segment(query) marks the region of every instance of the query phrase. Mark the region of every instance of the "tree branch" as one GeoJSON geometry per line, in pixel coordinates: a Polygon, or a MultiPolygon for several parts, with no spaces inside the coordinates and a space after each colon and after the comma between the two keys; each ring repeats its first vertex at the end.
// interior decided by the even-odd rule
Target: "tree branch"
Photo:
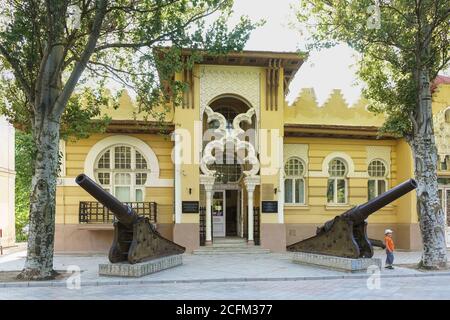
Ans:
{"type": "Polygon", "coordinates": [[[111,11],[117,10],[127,12],[147,13],[152,12],[158,9],[159,10],[171,5],[175,3],[181,1],[179,0],[170,0],[163,4],[159,4],[155,5],[150,9],[142,10],[144,9],[133,8],[131,5],[127,6],[111,6],[108,10],[108,12],[113,12],[111,11]]]}
{"type": "Polygon", "coordinates": [[[101,28],[106,12],[108,0],[98,0],[98,5],[90,36],[83,52],[80,59],[75,66],[71,74],[62,91],[55,104],[53,111],[56,115],[61,115],[82,73],[86,67],[91,55],[93,53],[99,37],[101,28]]]}
{"type": "Polygon", "coordinates": [[[30,86],[27,82],[23,71],[18,60],[10,55],[9,51],[3,46],[0,43],[0,52],[11,66],[13,68],[14,74],[16,78],[19,82],[23,88],[26,95],[29,100],[31,101],[31,90],[30,86]]]}
{"type": "Polygon", "coordinates": [[[180,29],[184,29],[193,22],[200,20],[218,11],[224,2],[225,1],[221,1],[216,7],[211,10],[205,11],[195,14],[190,18],[183,24],[175,29],[170,30],[160,35],[156,38],[151,40],[137,43],[119,43],[121,42],[106,44],[96,47],[94,51],[95,52],[111,48],[139,48],[152,45],[157,42],[161,41],[166,37],[180,29]]]}

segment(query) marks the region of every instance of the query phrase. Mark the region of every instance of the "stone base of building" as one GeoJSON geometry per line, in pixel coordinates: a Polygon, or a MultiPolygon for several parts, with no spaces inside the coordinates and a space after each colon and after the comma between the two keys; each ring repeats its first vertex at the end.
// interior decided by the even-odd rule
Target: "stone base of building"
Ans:
{"type": "MultiPolygon", "coordinates": [[[[113,241],[113,228],[112,224],[56,224],[55,231],[55,253],[76,254],[83,254],[108,253],[113,241]]],[[[173,240],[173,224],[157,224],[157,231],[164,237],[170,240],[173,240]]]]}
{"type": "Polygon", "coordinates": [[[104,276],[134,277],[140,277],[178,266],[182,264],[182,255],[173,255],[135,264],[123,263],[115,263],[99,264],[99,275],[104,276]]]}
{"type": "Polygon", "coordinates": [[[310,265],[328,268],[342,271],[357,272],[362,271],[366,271],[369,267],[373,266],[377,267],[381,269],[382,265],[381,259],[377,258],[360,258],[356,259],[325,255],[316,254],[300,252],[294,252],[293,262],[296,263],[310,265]]]}
{"type": "Polygon", "coordinates": [[[111,246],[113,239],[113,225],[106,225],[60,224],[56,224],[55,229],[55,253],[62,253],[84,254],[101,253],[103,254],[108,252],[111,246]]]}
{"type": "MultiPolygon", "coordinates": [[[[87,254],[100,253],[104,254],[108,252],[111,246],[113,239],[113,226],[108,224],[56,224],[55,237],[55,252],[60,253],[87,254]]],[[[261,247],[268,249],[272,252],[285,252],[286,246],[315,235],[316,229],[321,224],[290,224],[262,223],[260,233],[261,247]]],[[[387,228],[394,230],[394,241],[397,249],[410,250],[422,250],[422,243],[419,226],[418,224],[381,224],[369,223],[368,228],[368,237],[381,240],[384,238],[384,230],[387,228]]],[[[200,247],[199,238],[199,223],[191,223],[173,224],[171,223],[163,224],[157,223],[157,231],[164,237],[180,245],[186,247],[186,252],[189,253],[200,247]]],[[[4,247],[8,246],[3,243],[4,247]]]]}
{"type": "Polygon", "coordinates": [[[260,235],[261,245],[264,249],[268,249],[272,252],[286,252],[286,228],[284,224],[274,223],[262,223],[260,227],[260,235]]]}
{"type": "Polygon", "coordinates": [[[186,253],[192,253],[196,249],[200,248],[200,231],[198,223],[178,223],[174,225],[173,234],[173,242],[186,248],[186,253]]]}
{"type": "Polygon", "coordinates": [[[0,245],[3,249],[16,246],[15,239],[16,238],[10,237],[4,237],[6,238],[1,238],[0,243],[0,245]]]}
{"type": "MultiPolygon", "coordinates": [[[[416,251],[422,249],[422,242],[419,225],[417,224],[393,224],[373,223],[369,223],[367,229],[368,237],[370,238],[382,240],[384,239],[384,230],[389,228],[394,231],[393,235],[396,248],[406,250],[416,251]]],[[[316,230],[321,224],[304,223],[306,224],[285,224],[287,245],[289,245],[313,236],[316,235],[316,230]]]]}

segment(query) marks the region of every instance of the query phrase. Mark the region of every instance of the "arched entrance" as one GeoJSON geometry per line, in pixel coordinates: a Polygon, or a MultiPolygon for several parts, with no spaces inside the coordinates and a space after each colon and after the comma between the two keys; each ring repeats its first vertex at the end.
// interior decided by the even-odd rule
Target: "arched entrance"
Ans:
{"type": "Polygon", "coordinates": [[[206,208],[206,243],[211,242],[214,238],[231,237],[242,237],[246,234],[250,234],[248,240],[253,242],[253,232],[245,232],[244,227],[253,227],[253,207],[247,209],[248,205],[252,202],[244,191],[248,189],[246,182],[249,176],[255,178],[259,168],[259,163],[256,156],[255,146],[256,142],[256,115],[254,109],[246,103],[243,99],[230,96],[223,96],[213,100],[206,109],[203,118],[203,147],[201,169],[202,173],[201,180],[202,185],[200,198],[201,202],[206,208]]]}

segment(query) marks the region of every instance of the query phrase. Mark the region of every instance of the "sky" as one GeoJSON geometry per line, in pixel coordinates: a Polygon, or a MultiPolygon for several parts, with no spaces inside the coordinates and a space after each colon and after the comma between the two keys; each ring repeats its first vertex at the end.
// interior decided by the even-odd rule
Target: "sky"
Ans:
{"type": "MultiPolygon", "coordinates": [[[[315,93],[318,105],[322,107],[334,89],[340,89],[348,105],[352,107],[360,98],[363,84],[358,82],[356,71],[357,53],[345,44],[341,44],[332,48],[310,51],[308,57],[296,74],[289,87],[289,92],[286,99],[290,105],[294,102],[303,88],[313,88],[315,93]]],[[[305,51],[307,34],[301,34],[299,24],[295,17],[295,9],[302,0],[234,0],[233,14],[229,22],[230,26],[236,24],[241,16],[246,15],[253,21],[265,20],[265,24],[252,31],[249,39],[243,50],[253,50],[287,52],[305,51]]],[[[206,24],[211,23],[218,15],[212,15],[206,18],[206,24]]],[[[118,82],[110,85],[112,90],[117,89],[118,82]]],[[[443,73],[450,76],[450,68],[443,73]]],[[[128,92],[133,96],[133,92],[128,92]]]]}
{"type": "MultiPolygon", "coordinates": [[[[327,100],[333,89],[341,89],[345,99],[350,106],[357,102],[361,94],[362,85],[357,83],[357,78],[355,74],[356,52],[343,44],[332,48],[309,52],[309,57],[299,70],[290,85],[287,100],[290,105],[297,97],[302,88],[313,88],[316,94],[317,101],[320,107],[327,100]]],[[[295,10],[291,8],[292,5],[296,6],[300,0],[234,0],[234,19],[245,14],[255,21],[263,19],[267,22],[252,32],[249,40],[244,49],[249,50],[282,51],[290,51],[305,50],[305,43],[306,37],[301,35],[298,28],[291,26],[296,23],[294,14],[295,10]]]]}

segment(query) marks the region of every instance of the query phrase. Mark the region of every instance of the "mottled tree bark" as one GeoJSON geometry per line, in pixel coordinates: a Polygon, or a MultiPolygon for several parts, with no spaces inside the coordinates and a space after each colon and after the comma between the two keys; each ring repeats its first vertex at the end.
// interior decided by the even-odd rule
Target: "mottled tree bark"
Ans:
{"type": "Polygon", "coordinates": [[[58,161],[59,123],[50,119],[44,119],[40,126],[34,134],[34,138],[37,149],[36,158],[34,164],[34,174],[32,178],[30,205],[29,235],[27,256],[24,268],[19,278],[31,280],[40,280],[52,278],[56,273],[53,269],[53,259],[55,224],[55,205],[56,183],[58,161]]]}
{"type": "Polygon", "coordinates": [[[66,105],[94,50],[99,37],[108,2],[107,0],[96,0],[96,11],[87,43],[63,87],[62,82],[62,76],[65,53],[65,17],[69,1],[49,0],[47,4],[49,12],[48,16],[50,27],[47,36],[45,50],[32,94],[34,98],[30,103],[34,112],[32,122],[32,131],[36,148],[31,189],[28,249],[24,268],[18,277],[19,279],[36,280],[50,279],[57,274],[53,269],[53,261],[55,226],[56,185],[59,161],[59,147],[60,121],[66,105]]]}
{"type": "Polygon", "coordinates": [[[412,138],[408,141],[414,154],[415,177],[418,183],[417,194],[417,206],[420,228],[424,247],[421,260],[419,266],[426,269],[432,269],[445,268],[447,264],[447,256],[445,236],[445,216],[440,201],[438,193],[437,170],[438,157],[435,143],[432,119],[431,95],[429,75],[427,71],[422,69],[418,72],[419,96],[415,111],[414,134],[412,138]]]}
{"type": "Polygon", "coordinates": [[[49,48],[48,58],[43,73],[41,85],[41,93],[37,96],[34,107],[36,111],[32,128],[33,137],[36,147],[36,151],[33,168],[30,202],[28,249],[24,268],[19,276],[20,279],[39,280],[52,278],[56,273],[53,269],[53,260],[55,225],[56,182],[57,178],[58,166],[60,123],[61,113],[55,112],[56,102],[62,90],[61,74],[57,72],[63,53],[62,45],[49,48]]]}

